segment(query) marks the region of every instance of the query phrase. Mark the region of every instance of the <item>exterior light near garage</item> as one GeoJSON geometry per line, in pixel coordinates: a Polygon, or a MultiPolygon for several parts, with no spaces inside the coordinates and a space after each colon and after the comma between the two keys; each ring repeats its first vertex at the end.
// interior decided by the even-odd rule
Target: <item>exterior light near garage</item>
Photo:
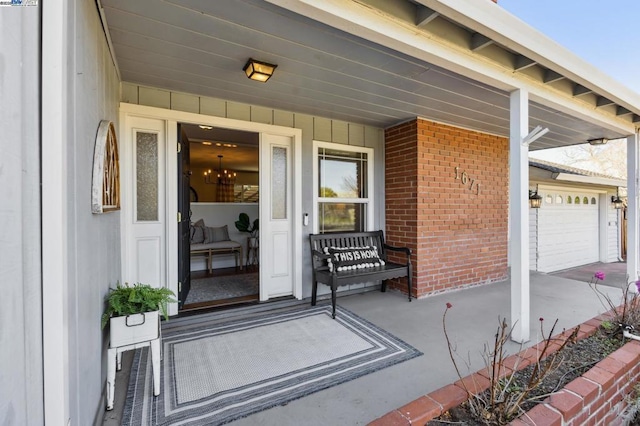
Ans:
{"type": "Polygon", "coordinates": [[[542,197],[538,194],[538,190],[537,185],[535,190],[529,190],[529,202],[530,208],[540,208],[542,203],[542,197]]]}
{"type": "Polygon", "coordinates": [[[274,71],[277,66],[272,64],[267,63],[258,61],[254,59],[250,58],[243,68],[243,70],[249,79],[256,80],[256,81],[265,82],[272,76],[274,71]]]}
{"type": "Polygon", "coordinates": [[[619,196],[619,193],[617,192],[616,196],[611,196],[611,201],[615,209],[622,209],[624,208],[624,204],[622,200],[619,196]]]}

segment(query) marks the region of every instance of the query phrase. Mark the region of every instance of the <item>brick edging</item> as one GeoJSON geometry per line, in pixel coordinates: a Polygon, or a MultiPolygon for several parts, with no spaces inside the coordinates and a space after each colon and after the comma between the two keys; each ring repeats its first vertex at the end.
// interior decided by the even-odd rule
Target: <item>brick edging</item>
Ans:
{"type": "MultiPolygon", "coordinates": [[[[548,398],[525,415],[533,421],[545,419],[543,425],[557,420],[561,422],[563,417],[567,420],[589,404],[603,392],[603,387],[618,380],[640,375],[640,342],[630,341],[598,363],[584,375],[569,383],[562,391],[548,398]]],[[[391,411],[368,424],[370,426],[406,426],[426,423],[467,400],[469,396],[464,386],[472,393],[481,393],[490,386],[489,374],[486,367],[453,383],[422,396],[403,406],[391,411]]],[[[542,342],[506,358],[503,364],[505,370],[500,372],[500,376],[506,376],[515,370],[518,371],[532,364],[536,359],[540,349],[546,343],[542,342]]],[[[597,316],[579,325],[577,341],[594,335],[601,324],[614,318],[613,313],[608,312],[597,316]]],[[[549,346],[550,353],[554,353],[569,336],[570,332],[564,331],[553,336],[554,343],[549,346]]],[[[511,423],[515,426],[529,424],[518,419],[511,423]]]]}

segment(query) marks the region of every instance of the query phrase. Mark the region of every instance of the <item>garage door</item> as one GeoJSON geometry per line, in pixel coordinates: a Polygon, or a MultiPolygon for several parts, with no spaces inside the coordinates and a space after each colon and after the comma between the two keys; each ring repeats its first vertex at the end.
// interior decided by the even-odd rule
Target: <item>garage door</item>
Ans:
{"type": "Polygon", "coordinates": [[[574,191],[551,191],[540,192],[543,197],[543,204],[538,213],[538,270],[544,272],[550,272],[582,265],[599,261],[599,201],[597,193],[574,191]]]}

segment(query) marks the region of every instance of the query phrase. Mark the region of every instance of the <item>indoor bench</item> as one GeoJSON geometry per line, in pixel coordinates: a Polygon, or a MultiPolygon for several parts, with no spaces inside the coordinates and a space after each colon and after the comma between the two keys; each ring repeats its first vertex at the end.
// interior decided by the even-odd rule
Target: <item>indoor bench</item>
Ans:
{"type": "Polygon", "coordinates": [[[316,306],[318,282],[327,285],[331,288],[332,306],[332,315],[335,319],[336,299],[336,292],[338,286],[382,280],[381,292],[386,291],[386,280],[396,278],[407,277],[408,300],[411,301],[412,273],[411,256],[411,249],[404,247],[395,247],[385,244],[383,231],[373,231],[371,232],[359,232],[311,234],[310,241],[312,260],[313,277],[311,306],[316,306]],[[403,252],[406,256],[406,264],[394,263],[387,260],[388,251],[403,252]]]}
{"type": "Polygon", "coordinates": [[[212,272],[212,257],[216,255],[229,254],[235,254],[235,262],[236,268],[240,267],[242,270],[243,249],[241,244],[235,241],[218,241],[220,242],[190,244],[190,252],[191,256],[201,254],[205,255],[207,259],[207,269],[210,275],[212,272]]]}

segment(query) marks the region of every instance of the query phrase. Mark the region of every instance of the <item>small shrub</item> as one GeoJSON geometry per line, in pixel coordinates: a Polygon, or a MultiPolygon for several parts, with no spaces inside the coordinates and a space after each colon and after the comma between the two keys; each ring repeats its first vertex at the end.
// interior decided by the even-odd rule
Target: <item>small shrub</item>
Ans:
{"type": "MultiPolygon", "coordinates": [[[[598,283],[605,280],[605,274],[598,270],[594,275],[589,284],[592,289],[605,309],[613,313],[614,317],[610,328],[603,323],[603,328],[608,331],[612,331],[619,332],[624,326],[636,326],[640,325],[640,292],[635,292],[629,291],[633,284],[627,279],[628,285],[621,289],[622,293],[620,302],[614,302],[611,297],[600,290],[598,283]]],[[[633,283],[636,288],[640,290],[640,280],[633,283]]]]}
{"type": "Polygon", "coordinates": [[[109,293],[106,298],[107,307],[101,318],[101,326],[104,328],[112,316],[123,316],[160,310],[165,319],[168,319],[167,304],[176,301],[171,297],[176,295],[166,287],[157,288],[149,285],[137,283],[131,286],[126,283],[122,286],[119,282],[115,289],[109,289],[109,293]]]}
{"type": "MultiPolygon", "coordinates": [[[[568,344],[576,341],[579,327],[575,328],[566,338],[561,340],[558,349],[554,351],[550,348],[556,345],[556,341],[552,337],[557,323],[557,319],[546,337],[543,328],[543,319],[539,318],[543,340],[529,376],[523,383],[516,382],[516,374],[506,367],[505,362],[507,355],[505,345],[510,339],[512,328],[509,328],[505,320],[499,320],[499,324],[492,347],[485,345],[483,356],[490,383],[489,387],[486,392],[475,394],[467,388],[459,369],[446,328],[446,314],[453,306],[448,302],[443,317],[443,328],[448,347],[449,354],[457,374],[468,396],[468,405],[471,412],[476,418],[481,419],[483,423],[503,425],[524,413],[523,405],[533,400],[538,400],[547,396],[533,396],[534,391],[541,385],[545,378],[558,368],[562,361],[562,353],[568,344]]],[[[512,367],[515,371],[519,370],[517,365],[512,367]]]]}

